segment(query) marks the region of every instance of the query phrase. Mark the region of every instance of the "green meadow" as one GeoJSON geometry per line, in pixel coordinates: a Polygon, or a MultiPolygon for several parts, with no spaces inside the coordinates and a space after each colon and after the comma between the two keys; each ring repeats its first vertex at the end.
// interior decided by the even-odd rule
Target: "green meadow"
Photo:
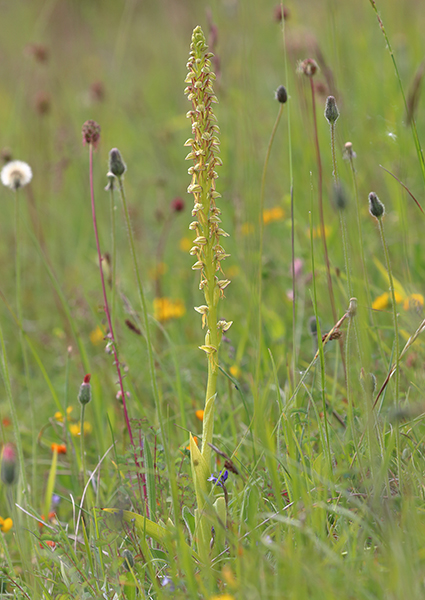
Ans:
{"type": "Polygon", "coordinates": [[[419,0],[305,0],[277,6],[273,1],[195,0],[20,0],[2,3],[0,50],[0,271],[0,599],[189,599],[216,600],[314,599],[416,600],[425,597],[425,386],[424,305],[425,116],[423,96],[425,12],[419,0]]]}

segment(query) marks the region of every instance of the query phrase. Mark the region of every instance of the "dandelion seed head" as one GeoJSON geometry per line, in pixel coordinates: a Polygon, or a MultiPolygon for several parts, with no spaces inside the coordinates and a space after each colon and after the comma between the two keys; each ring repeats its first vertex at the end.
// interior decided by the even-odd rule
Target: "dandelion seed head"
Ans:
{"type": "Polygon", "coordinates": [[[8,162],[2,169],[0,177],[3,184],[4,185],[15,191],[19,188],[28,184],[32,178],[32,171],[30,166],[22,161],[17,160],[8,162]]]}

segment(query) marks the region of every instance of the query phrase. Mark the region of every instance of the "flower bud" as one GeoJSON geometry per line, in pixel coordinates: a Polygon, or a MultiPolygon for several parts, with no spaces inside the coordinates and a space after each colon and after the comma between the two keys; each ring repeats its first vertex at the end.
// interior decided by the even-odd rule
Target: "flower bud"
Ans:
{"type": "Polygon", "coordinates": [[[121,177],[126,171],[126,166],[118,149],[113,147],[109,153],[109,172],[110,172],[117,177],[121,177]]]}
{"type": "Polygon", "coordinates": [[[339,117],[339,111],[334,97],[332,96],[328,96],[326,100],[325,110],[324,114],[326,118],[331,125],[335,123],[339,117]]]}
{"type": "Polygon", "coordinates": [[[383,204],[379,199],[377,195],[373,192],[371,192],[368,197],[369,199],[369,211],[372,216],[378,219],[379,219],[383,216],[385,212],[385,208],[383,204]]]}
{"type": "Polygon", "coordinates": [[[83,382],[80,387],[78,395],[78,399],[80,403],[80,404],[84,405],[88,404],[91,400],[91,388],[90,381],[91,375],[87,374],[84,378],[83,382]]]}
{"type": "Polygon", "coordinates": [[[280,85],[276,91],[275,93],[275,97],[278,102],[282,104],[286,103],[288,98],[286,88],[282,85],[280,85]]]}
{"type": "Polygon", "coordinates": [[[1,478],[2,482],[6,485],[11,485],[16,482],[17,476],[17,457],[16,452],[14,446],[10,443],[6,443],[3,449],[1,460],[1,478]]]}

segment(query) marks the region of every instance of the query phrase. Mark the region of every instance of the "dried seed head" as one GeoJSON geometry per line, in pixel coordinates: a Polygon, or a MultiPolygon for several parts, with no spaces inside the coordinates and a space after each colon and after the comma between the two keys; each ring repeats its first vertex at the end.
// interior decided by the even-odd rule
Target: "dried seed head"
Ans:
{"type": "Polygon", "coordinates": [[[29,165],[25,162],[16,160],[16,161],[8,161],[1,171],[1,180],[4,185],[15,191],[19,188],[28,184],[32,178],[32,171],[29,165]]]}
{"type": "Polygon", "coordinates": [[[118,149],[114,148],[109,151],[109,171],[114,175],[119,178],[124,174],[126,170],[126,166],[118,149]]]}
{"type": "Polygon", "coordinates": [[[100,137],[100,133],[101,129],[99,125],[96,121],[92,120],[88,120],[83,124],[82,131],[83,141],[83,145],[88,144],[92,144],[94,148],[98,148],[97,147],[100,137]]]}
{"type": "Polygon", "coordinates": [[[308,77],[313,77],[318,70],[319,68],[315,60],[310,58],[309,58],[300,62],[298,65],[297,71],[302,74],[306,75],[308,77]]]}
{"type": "Polygon", "coordinates": [[[279,103],[283,104],[287,102],[287,97],[288,99],[286,88],[282,85],[280,85],[277,89],[275,93],[275,97],[278,101],[279,103]]]}
{"type": "Polygon", "coordinates": [[[332,96],[328,96],[326,100],[325,111],[324,113],[325,117],[331,125],[335,123],[339,117],[339,111],[334,97],[332,96]]]}
{"type": "Polygon", "coordinates": [[[352,159],[356,158],[356,154],[353,150],[353,144],[350,142],[346,142],[344,148],[344,158],[348,160],[352,160],[352,159]]]}
{"type": "Polygon", "coordinates": [[[377,195],[373,192],[371,192],[368,197],[369,199],[369,211],[372,216],[378,219],[381,219],[385,212],[385,208],[383,204],[379,199],[377,195]]]}

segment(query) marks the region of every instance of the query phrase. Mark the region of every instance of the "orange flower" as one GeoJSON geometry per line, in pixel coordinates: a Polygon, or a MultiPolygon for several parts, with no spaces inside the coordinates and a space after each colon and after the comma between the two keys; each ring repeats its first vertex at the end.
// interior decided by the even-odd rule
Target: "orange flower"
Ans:
{"type": "Polygon", "coordinates": [[[67,450],[66,445],[64,444],[51,443],[51,448],[52,452],[57,452],[57,454],[66,454],[67,450]]]}
{"type": "Polygon", "coordinates": [[[204,415],[204,410],[197,410],[195,413],[196,417],[201,421],[203,421],[204,415]]]}
{"type": "MultiPolygon", "coordinates": [[[[56,543],[53,541],[51,540],[48,540],[44,541],[44,545],[45,544],[51,548],[53,551],[56,547],[56,543]]],[[[42,544],[40,541],[40,548],[44,548],[43,542],[42,544]]]]}
{"type": "MultiPolygon", "coordinates": [[[[197,446],[199,446],[198,440],[197,436],[193,436],[193,439],[197,446]]],[[[184,449],[189,450],[190,450],[190,445],[189,445],[184,449]]]]}
{"type": "Polygon", "coordinates": [[[278,221],[284,219],[285,214],[284,210],[280,206],[276,206],[276,207],[269,209],[264,210],[263,213],[263,221],[264,225],[266,225],[272,222],[278,221]]]}

